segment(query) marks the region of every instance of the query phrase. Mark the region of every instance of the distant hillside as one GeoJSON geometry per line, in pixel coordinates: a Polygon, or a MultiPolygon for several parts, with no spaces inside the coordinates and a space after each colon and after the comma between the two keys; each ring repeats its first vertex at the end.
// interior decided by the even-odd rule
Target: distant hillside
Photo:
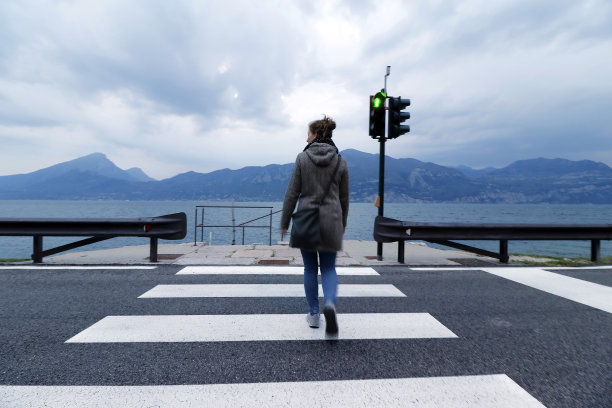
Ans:
{"type": "Polygon", "coordinates": [[[136,167],[128,169],[124,172],[131,176],[134,180],[138,181],[142,181],[146,182],[150,181],[154,181],[156,180],[152,178],[147,175],[142,169],[136,167]]]}
{"type": "Polygon", "coordinates": [[[487,197],[493,201],[516,202],[588,203],[600,204],[607,203],[612,203],[612,169],[604,164],[586,160],[580,161],[572,161],[564,159],[549,159],[540,158],[536,159],[517,161],[504,168],[488,172],[474,179],[486,186],[487,197]]]}
{"type": "Polygon", "coordinates": [[[102,153],[94,153],[66,162],[57,164],[31,173],[6,176],[0,176],[0,199],[96,199],[123,198],[122,190],[133,183],[155,180],[147,176],[140,168],[134,168],[127,170],[120,169],[102,153]]]}
{"type": "MultiPolygon", "coordinates": [[[[421,201],[453,201],[458,198],[479,194],[481,188],[479,184],[470,180],[458,170],[409,158],[397,159],[386,157],[385,164],[385,200],[402,202],[421,201]]],[[[351,198],[355,201],[373,201],[378,194],[379,166],[379,156],[375,154],[370,154],[351,149],[341,152],[349,164],[351,184],[351,198]]]]}
{"type": "MultiPolygon", "coordinates": [[[[571,161],[563,159],[543,159],[521,160],[501,169],[474,170],[465,166],[450,168],[409,158],[398,159],[387,157],[385,165],[385,202],[455,202],[480,203],[612,203],[612,169],[604,164],[590,161],[571,161]]],[[[0,176],[0,199],[120,199],[143,200],[223,200],[234,199],[238,201],[282,201],[294,164],[253,166],[235,170],[224,169],[206,173],[187,172],[161,181],[154,180],[137,168],[122,170],[100,153],[96,153],[27,174],[0,176]]],[[[373,202],[378,193],[379,156],[351,149],[340,152],[349,164],[352,202],[373,202]]]]}
{"type": "Polygon", "coordinates": [[[474,169],[470,167],[463,165],[454,167],[453,168],[458,170],[469,178],[472,179],[477,178],[497,169],[492,167],[488,167],[483,169],[474,169]]]}
{"type": "Polygon", "coordinates": [[[145,199],[159,199],[180,197],[182,199],[234,199],[238,201],[273,201],[282,200],[293,168],[293,163],[282,165],[269,165],[261,167],[255,166],[247,167],[237,170],[223,169],[204,174],[193,172],[184,173],[161,181],[148,191],[145,199]]]}

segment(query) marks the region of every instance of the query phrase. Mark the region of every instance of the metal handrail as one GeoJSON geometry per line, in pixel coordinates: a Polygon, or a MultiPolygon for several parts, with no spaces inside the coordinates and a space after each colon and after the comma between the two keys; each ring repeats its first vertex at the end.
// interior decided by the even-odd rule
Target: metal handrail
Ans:
{"type": "Polygon", "coordinates": [[[201,206],[196,206],[195,211],[194,245],[197,245],[197,231],[199,227],[201,231],[201,241],[204,242],[204,228],[232,228],[233,234],[232,245],[235,245],[235,231],[237,227],[242,229],[242,245],[244,245],[245,235],[245,228],[269,228],[269,245],[272,245],[272,216],[283,210],[272,212],[273,207],[269,206],[237,206],[233,205],[229,206],[223,206],[203,205],[201,206]],[[232,225],[206,225],[204,221],[204,208],[232,208],[232,225]],[[233,210],[236,209],[268,209],[270,213],[260,217],[247,221],[241,223],[237,225],[234,223],[233,210]],[[267,217],[270,217],[269,225],[245,225],[267,217]],[[201,208],[201,223],[198,225],[198,208],[201,208]]]}
{"type": "Polygon", "coordinates": [[[245,225],[252,222],[266,217],[270,217],[270,227],[269,225],[270,233],[270,240],[269,244],[271,245],[271,239],[272,219],[272,215],[282,212],[282,209],[265,215],[245,222],[238,225],[238,227],[242,227],[242,245],[244,245],[245,229],[246,228],[266,228],[266,226],[247,226],[245,225]]]}
{"type": "Polygon", "coordinates": [[[278,214],[276,213],[282,212],[282,209],[271,213],[272,214],[267,214],[263,216],[253,219],[249,221],[243,222],[245,223],[238,224],[238,227],[240,227],[251,222],[267,217],[268,217],[271,215],[278,214]]]}

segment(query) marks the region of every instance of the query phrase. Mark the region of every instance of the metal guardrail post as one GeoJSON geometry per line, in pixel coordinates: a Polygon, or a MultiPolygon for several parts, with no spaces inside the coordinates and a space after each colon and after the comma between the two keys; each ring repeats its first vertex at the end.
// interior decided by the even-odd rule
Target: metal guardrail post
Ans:
{"type": "Polygon", "coordinates": [[[156,237],[151,237],[150,240],[150,256],[149,258],[150,262],[158,262],[158,238],[156,237]]]}
{"type": "Polygon", "coordinates": [[[38,235],[34,235],[33,238],[33,250],[32,259],[34,263],[42,263],[43,241],[43,236],[38,235]]]}
{"type": "Polygon", "coordinates": [[[595,262],[599,261],[600,257],[600,253],[601,241],[598,239],[594,239],[596,240],[591,240],[591,262],[595,262]]]}
{"type": "Polygon", "coordinates": [[[499,260],[503,263],[508,263],[509,259],[508,248],[508,240],[503,239],[501,240],[500,241],[500,248],[499,252],[500,256],[499,260]]]}

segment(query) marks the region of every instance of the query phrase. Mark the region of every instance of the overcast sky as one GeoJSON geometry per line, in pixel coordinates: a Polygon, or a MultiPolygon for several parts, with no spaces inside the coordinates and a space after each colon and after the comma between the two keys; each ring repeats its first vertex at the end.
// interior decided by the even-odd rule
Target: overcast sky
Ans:
{"type": "Polygon", "coordinates": [[[187,171],[207,172],[218,169],[292,162],[305,145],[308,122],[328,114],[338,121],[334,139],[341,150],[351,148],[377,154],[380,145],[368,136],[368,96],[383,88],[386,65],[391,66],[387,93],[412,99],[410,132],[386,144],[387,155],[398,158],[409,157],[438,164],[503,167],[516,160],[539,157],[596,160],[612,166],[612,2],[608,0],[578,1],[574,0],[346,1],[165,1],[38,1],[1,1],[0,6],[0,175],[25,173],[95,152],[103,153],[121,168],[139,167],[158,180],[187,171]]]}

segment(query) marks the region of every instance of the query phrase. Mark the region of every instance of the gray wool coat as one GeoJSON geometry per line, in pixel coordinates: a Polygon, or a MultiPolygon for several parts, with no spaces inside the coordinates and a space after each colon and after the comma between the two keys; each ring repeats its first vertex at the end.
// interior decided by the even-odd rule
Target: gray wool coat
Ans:
{"type": "Polygon", "coordinates": [[[316,203],[320,200],[336,166],[337,160],[341,160],[339,167],[327,195],[322,200],[320,207],[320,225],[322,242],[315,250],[334,252],[341,250],[343,233],[346,226],[349,206],[349,177],[348,168],[345,160],[339,156],[335,147],[325,143],[313,142],[307,150],[298,154],[290,181],[285,195],[281,220],[281,229],[288,230],[296,204],[299,199],[298,210],[307,209],[316,207],[316,203]]]}

